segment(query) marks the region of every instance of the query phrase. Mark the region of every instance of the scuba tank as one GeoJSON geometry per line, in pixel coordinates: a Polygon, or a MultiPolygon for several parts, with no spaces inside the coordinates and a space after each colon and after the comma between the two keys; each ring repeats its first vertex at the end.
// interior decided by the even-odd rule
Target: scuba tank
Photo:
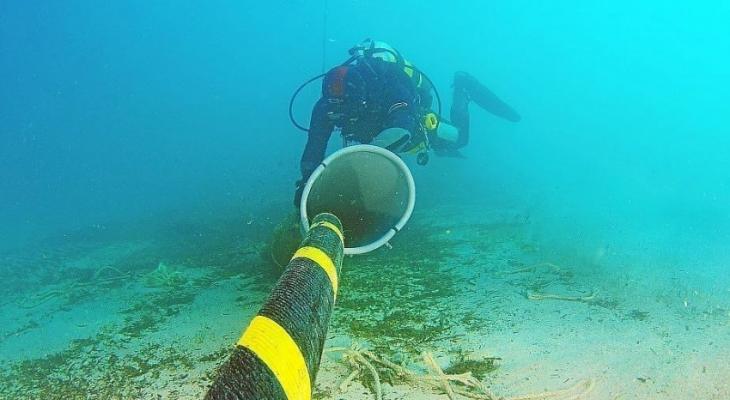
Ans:
{"type": "Polygon", "coordinates": [[[423,118],[422,124],[428,134],[439,139],[452,143],[458,142],[459,132],[457,127],[443,120],[439,120],[435,113],[428,113],[423,118]]]}

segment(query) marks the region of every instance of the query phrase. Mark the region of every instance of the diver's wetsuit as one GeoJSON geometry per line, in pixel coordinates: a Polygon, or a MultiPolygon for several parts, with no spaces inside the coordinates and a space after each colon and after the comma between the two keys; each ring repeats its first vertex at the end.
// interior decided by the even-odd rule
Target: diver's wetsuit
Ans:
{"type": "Polygon", "coordinates": [[[386,128],[396,127],[405,129],[413,135],[418,131],[423,106],[419,91],[399,64],[372,58],[346,67],[337,67],[330,70],[324,78],[322,96],[313,108],[307,142],[300,164],[303,181],[307,179],[323,159],[332,131],[336,128],[341,128],[343,136],[349,141],[364,143],[370,143],[376,135],[386,128]]]}
{"type": "MultiPolygon", "coordinates": [[[[332,68],[325,76],[322,89],[322,96],[313,108],[307,142],[300,164],[302,179],[298,181],[294,204],[298,207],[304,183],[323,160],[330,137],[335,128],[340,128],[346,141],[369,143],[381,132],[388,128],[402,128],[410,133],[410,142],[427,142],[437,155],[460,156],[458,150],[469,142],[469,103],[473,102],[490,113],[513,122],[521,120],[519,114],[473,77],[465,72],[456,72],[453,84],[454,90],[449,123],[457,129],[458,136],[455,142],[440,139],[437,135],[427,135],[421,123],[422,117],[431,111],[432,100],[430,84],[413,68],[406,74],[407,67],[399,63],[385,61],[375,57],[365,57],[352,64],[332,68]]],[[[399,146],[405,143],[393,143],[399,146]]]]}

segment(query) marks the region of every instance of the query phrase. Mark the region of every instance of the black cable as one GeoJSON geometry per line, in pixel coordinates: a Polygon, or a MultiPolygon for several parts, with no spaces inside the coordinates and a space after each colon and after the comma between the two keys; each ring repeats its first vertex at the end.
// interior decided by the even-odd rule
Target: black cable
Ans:
{"type": "Polygon", "coordinates": [[[322,48],[322,64],[321,71],[322,73],[326,72],[326,63],[328,32],[328,0],[324,0],[323,7],[323,25],[322,48]]]}

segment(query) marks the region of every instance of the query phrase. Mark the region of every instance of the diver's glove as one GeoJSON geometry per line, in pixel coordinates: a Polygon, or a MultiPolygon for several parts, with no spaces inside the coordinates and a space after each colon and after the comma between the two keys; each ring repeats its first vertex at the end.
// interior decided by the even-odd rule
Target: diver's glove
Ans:
{"type": "Polygon", "coordinates": [[[306,179],[301,179],[295,182],[296,188],[294,198],[294,206],[298,209],[299,209],[304,188],[306,183],[306,179]]]}

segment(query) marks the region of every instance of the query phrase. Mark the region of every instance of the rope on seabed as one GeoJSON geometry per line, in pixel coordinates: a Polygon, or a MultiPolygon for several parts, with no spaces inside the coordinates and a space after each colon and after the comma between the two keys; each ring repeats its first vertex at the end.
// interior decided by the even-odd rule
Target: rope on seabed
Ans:
{"type": "Polygon", "coordinates": [[[527,272],[534,272],[541,268],[546,268],[558,274],[564,274],[563,268],[555,264],[548,262],[540,263],[526,267],[510,271],[503,272],[502,275],[509,275],[522,273],[527,272]]]}
{"type": "MultiPolygon", "coordinates": [[[[573,296],[550,293],[528,292],[525,295],[528,300],[538,301],[547,300],[557,300],[590,303],[596,301],[598,296],[599,290],[595,289],[584,295],[573,295],[573,296]]],[[[524,273],[535,272],[541,269],[544,269],[557,275],[565,276],[569,274],[563,267],[549,262],[543,262],[530,266],[500,273],[504,276],[524,273]]]]}
{"type": "Polygon", "coordinates": [[[556,300],[569,301],[589,303],[595,301],[597,297],[598,290],[594,290],[586,295],[572,296],[568,296],[555,294],[543,293],[537,293],[535,292],[527,294],[527,299],[532,300],[538,301],[545,300],[556,300]]]}

